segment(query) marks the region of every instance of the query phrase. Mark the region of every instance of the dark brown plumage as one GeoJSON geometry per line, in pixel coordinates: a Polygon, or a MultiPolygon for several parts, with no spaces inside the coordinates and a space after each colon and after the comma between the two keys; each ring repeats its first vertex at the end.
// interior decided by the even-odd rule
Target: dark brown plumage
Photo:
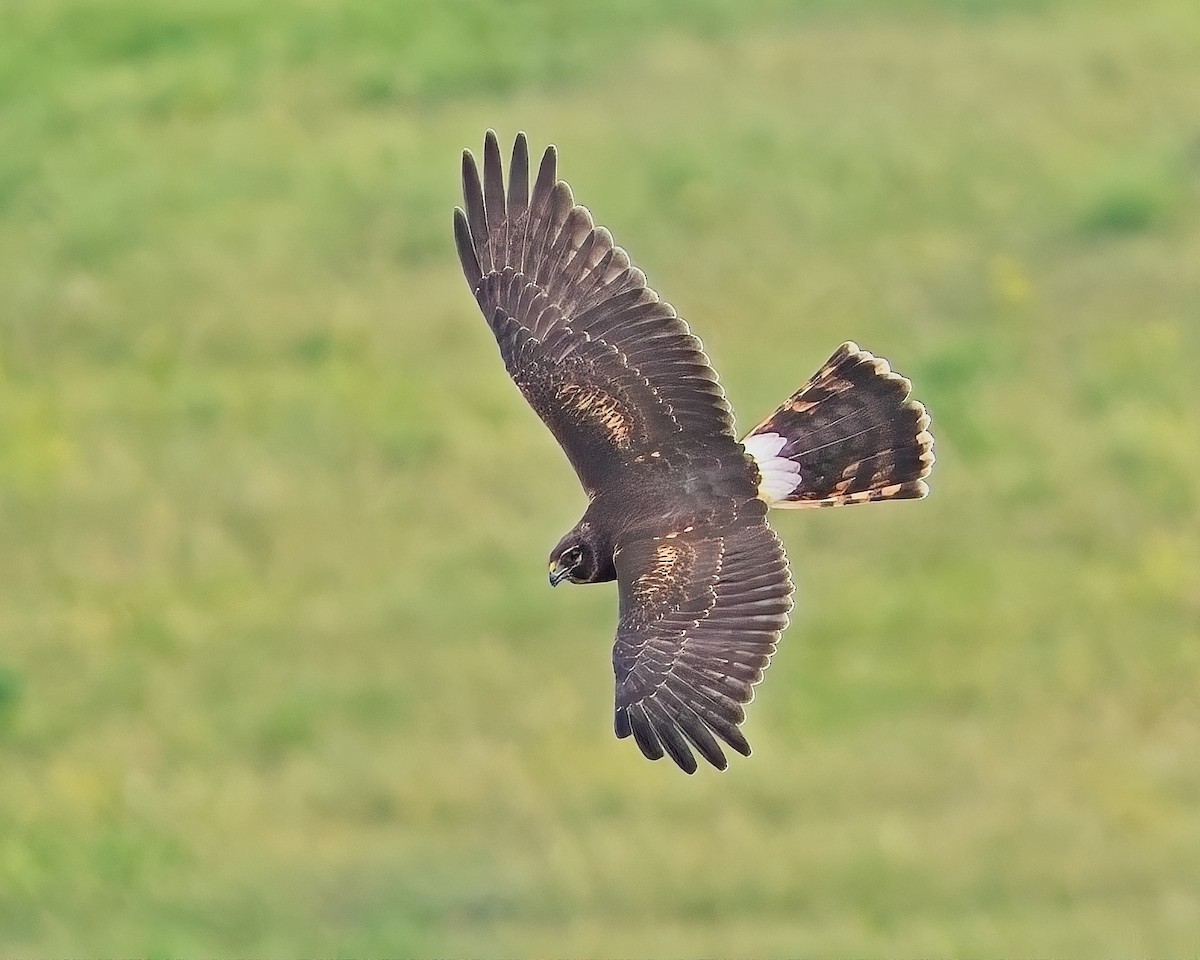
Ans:
{"type": "Polygon", "coordinates": [[[464,209],[455,209],[454,233],[463,270],[515,383],[563,447],[589,498],[588,510],[551,553],[551,583],[618,581],[619,615],[613,658],[616,681],[615,729],[618,737],[632,737],[651,760],[668,755],[689,774],[697,768],[694,751],[722,770],[727,766],[721,742],[747,756],[751,749],[738,726],[788,621],[792,588],[782,544],[766,522],[767,506],[807,507],[924,496],[933,457],[928,417],[920,404],[908,399],[909,384],[882,361],[846,342],[820,372],[740,443],[734,434],[732,413],[702,347],[682,319],[647,286],[644,276],[557,177],[555,148],[545,150],[531,191],[526,137],[516,137],[506,187],[495,133],[485,138],[482,181],[472,154],[463,152],[464,209]]]}

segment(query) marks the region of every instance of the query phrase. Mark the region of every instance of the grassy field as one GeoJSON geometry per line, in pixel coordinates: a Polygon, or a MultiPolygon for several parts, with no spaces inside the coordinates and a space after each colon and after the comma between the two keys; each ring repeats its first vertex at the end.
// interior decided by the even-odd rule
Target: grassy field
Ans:
{"type": "Polygon", "coordinates": [[[972,955],[1194,955],[1200,938],[1200,8],[1193,0],[934,0],[510,2],[7,0],[0,16],[0,954],[972,955]],[[746,725],[756,756],[690,779],[611,737],[612,587],[547,589],[544,557],[584,503],[563,455],[508,381],[456,266],[449,228],[461,148],[479,146],[485,127],[559,144],[563,174],[703,338],[745,428],[758,421],[846,338],[892,359],[932,410],[939,458],[928,501],[775,517],[799,583],[797,613],[746,725]]]}

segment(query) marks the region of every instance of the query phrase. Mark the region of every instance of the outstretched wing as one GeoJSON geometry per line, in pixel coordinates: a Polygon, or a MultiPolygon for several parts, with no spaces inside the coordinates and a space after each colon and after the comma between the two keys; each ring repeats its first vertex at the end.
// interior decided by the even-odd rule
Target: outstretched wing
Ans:
{"type": "Polygon", "coordinates": [[[613,656],[616,679],[616,733],[621,739],[632,735],[647,758],[658,759],[666,753],[689,774],[698,767],[691,748],[721,770],[728,765],[717,738],[745,756],[751,748],[738,727],[744,719],[743,705],[750,701],[788,621],[792,588],[782,544],[764,520],[758,519],[750,524],[701,529],[691,527],[619,546],[616,557],[621,612],[613,656]]]}
{"type": "Polygon", "coordinates": [[[555,147],[545,150],[531,194],[527,138],[517,135],[506,189],[496,134],[489,130],[485,139],[482,182],[472,153],[464,151],[462,172],[465,210],[455,208],[455,239],[464,274],[497,339],[506,367],[521,391],[561,444],[590,496],[623,464],[650,454],[672,438],[734,437],[731,411],[699,341],[670,305],[661,301],[606,229],[594,226],[589,210],[574,203],[569,186],[557,178],[555,147]]]}

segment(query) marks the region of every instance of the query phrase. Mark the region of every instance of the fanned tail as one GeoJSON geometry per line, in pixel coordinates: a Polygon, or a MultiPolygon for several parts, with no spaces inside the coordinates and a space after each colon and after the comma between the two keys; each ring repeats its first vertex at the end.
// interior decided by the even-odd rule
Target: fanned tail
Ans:
{"type": "Polygon", "coordinates": [[[742,441],[760,472],[760,498],[772,506],[786,508],[837,506],[878,500],[923,498],[928,494],[927,478],[935,461],[929,417],[922,403],[909,398],[911,381],[891,371],[888,362],[849,342],[843,343],[812,379],[742,441]]]}

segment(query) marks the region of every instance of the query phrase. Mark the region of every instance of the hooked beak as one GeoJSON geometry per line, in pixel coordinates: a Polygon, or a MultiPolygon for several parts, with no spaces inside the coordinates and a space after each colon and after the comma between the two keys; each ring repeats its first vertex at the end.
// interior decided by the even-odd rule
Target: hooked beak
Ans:
{"type": "Polygon", "coordinates": [[[552,563],[549,569],[549,582],[552,587],[557,586],[562,581],[568,577],[570,569],[552,563]]]}

